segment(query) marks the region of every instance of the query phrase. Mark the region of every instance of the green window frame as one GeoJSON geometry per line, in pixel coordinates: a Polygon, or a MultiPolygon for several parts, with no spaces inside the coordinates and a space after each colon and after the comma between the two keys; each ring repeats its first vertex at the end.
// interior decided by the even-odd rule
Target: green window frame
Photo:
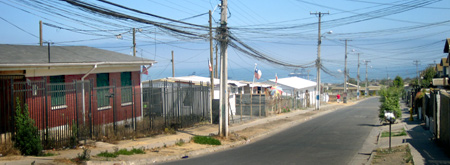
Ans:
{"type": "Polygon", "coordinates": [[[128,103],[132,102],[132,85],[131,76],[131,72],[122,72],[121,75],[121,104],[128,103]]]}
{"type": "MultiPolygon", "coordinates": [[[[103,107],[110,106],[110,97],[106,97],[110,95],[109,90],[109,88],[102,88],[97,90],[97,103],[98,108],[103,107]]],[[[98,87],[105,87],[109,86],[109,73],[100,73],[96,75],[97,88],[98,87]]]]}
{"type": "Polygon", "coordinates": [[[62,106],[66,105],[66,101],[65,84],[65,76],[63,75],[59,75],[61,76],[50,76],[50,81],[51,99],[51,103],[52,109],[58,109],[57,106],[62,106]]]}

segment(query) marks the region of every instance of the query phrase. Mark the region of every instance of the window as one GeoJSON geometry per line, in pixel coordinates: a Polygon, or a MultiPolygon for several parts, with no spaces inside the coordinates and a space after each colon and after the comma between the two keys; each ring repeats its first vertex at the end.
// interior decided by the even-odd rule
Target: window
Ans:
{"type": "Polygon", "coordinates": [[[50,86],[51,100],[51,104],[52,110],[57,109],[61,109],[67,107],[66,104],[65,85],[65,76],[63,75],[61,76],[50,76],[50,86]]]}
{"type": "Polygon", "coordinates": [[[121,100],[122,106],[125,103],[131,103],[132,101],[132,89],[131,76],[131,72],[122,72],[121,75],[121,100]]]}
{"type": "Polygon", "coordinates": [[[109,74],[107,73],[100,73],[99,75],[98,73],[96,78],[97,83],[97,87],[101,87],[97,90],[97,98],[98,108],[110,106],[110,98],[111,94],[109,92],[109,88],[100,88],[109,86],[109,74]]]}

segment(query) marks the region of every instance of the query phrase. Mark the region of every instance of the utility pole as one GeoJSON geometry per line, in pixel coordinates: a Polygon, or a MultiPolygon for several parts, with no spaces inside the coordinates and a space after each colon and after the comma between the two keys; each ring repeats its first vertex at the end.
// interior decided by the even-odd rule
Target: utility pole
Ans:
{"type": "Polygon", "coordinates": [[[215,55],[216,55],[215,58],[215,67],[214,65],[215,69],[215,76],[213,77],[218,78],[218,47],[216,43],[215,50],[216,50],[215,55]]]}
{"type": "Polygon", "coordinates": [[[353,41],[351,40],[346,39],[344,40],[345,42],[345,61],[344,76],[344,92],[343,103],[347,103],[347,73],[348,75],[347,70],[347,53],[348,55],[347,50],[347,41],[353,41]]]}
{"type": "Polygon", "coordinates": [[[310,12],[310,15],[318,15],[318,51],[316,63],[317,71],[317,78],[316,95],[316,110],[320,110],[320,74],[320,70],[321,64],[320,59],[320,55],[321,37],[321,17],[326,14],[330,14],[328,13],[323,13],[319,12],[313,13],[310,12]]]}
{"type": "Polygon", "coordinates": [[[357,99],[359,99],[360,93],[360,84],[359,86],[360,78],[360,72],[359,71],[360,67],[359,56],[360,58],[360,53],[358,53],[358,62],[357,77],[357,99]]]}
{"type": "Polygon", "coordinates": [[[417,73],[419,73],[418,70],[419,61],[417,60],[415,60],[413,61],[416,66],[416,71],[417,81],[420,88],[419,74],[417,73]]]}
{"type": "Polygon", "coordinates": [[[133,37],[133,56],[136,56],[136,42],[135,37],[136,29],[134,28],[132,29],[133,33],[132,31],[133,37]]]}
{"type": "Polygon", "coordinates": [[[219,132],[220,136],[227,137],[228,137],[228,94],[227,90],[228,90],[227,80],[228,76],[227,69],[227,51],[228,39],[227,16],[227,0],[222,0],[221,3],[221,15],[219,33],[218,31],[219,36],[219,40],[221,48],[220,47],[221,67],[221,72],[220,81],[221,79],[220,88],[220,119],[219,132]]]}
{"type": "Polygon", "coordinates": [[[368,86],[368,71],[367,67],[369,62],[371,61],[369,60],[365,60],[366,68],[366,86],[365,84],[366,87],[365,92],[365,96],[368,96],[369,89],[368,86]]]}
{"type": "Polygon", "coordinates": [[[42,26],[42,21],[39,21],[39,40],[40,46],[43,46],[43,41],[42,26]]]}
{"type": "MultiPolygon", "coordinates": [[[[212,67],[214,66],[211,66],[210,73],[210,101],[209,105],[210,111],[210,124],[212,124],[213,123],[212,118],[212,104],[214,97],[214,83],[213,72],[212,67]]],[[[211,10],[209,10],[209,26],[210,44],[210,56],[209,65],[212,65],[213,61],[213,45],[212,26],[212,17],[211,10]]]]}
{"type": "Polygon", "coordinates": [[[172,65],[172,77],[175,77],[174,62],[174,53],[175,52],[171,51],[172,57],[172,61],[171,59],[172,65]]]}

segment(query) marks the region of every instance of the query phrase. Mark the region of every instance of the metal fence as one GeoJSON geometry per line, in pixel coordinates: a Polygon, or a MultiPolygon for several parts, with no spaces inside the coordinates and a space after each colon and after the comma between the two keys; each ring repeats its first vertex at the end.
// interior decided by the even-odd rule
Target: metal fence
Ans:
{"type": "Polygon", "coordinates": [[[84,84],[80,82],[62,83],[47,83],[46,79],[35,81],[20,81],[15,83],[13,79],[7,80],[2,79],[0,87],[3,92],[1,94],[1,117],[3,122],[1,126],[1,143],[5,143],[12,142],[15,130],[15,111],[17,106],[23,107],[27,107],[30,117],[34,120],[34,124],[38,129],[38,133],[40,136],[44,146],[47,148],[57,148],[69,145],[71,136],[79,136],[72,134],[74,130],[78,125],[78,112],[81,99],[77,97],[81,93],[80,86],[84,84]]]}
{"type": "Polygon", "coordinates": [[[209,101],[209,88],[207,84],[194,85],[191,83],[186,84],[178,82],[179,83],[164,82],[155,84],[151,81],[143,89],[142,93],[143,99],[143,103],[144,123],[138,131],[147,131],[151,130],[156,131],[162,131],[166,128],[173,128],[173,129],[190,127],[199,122],[205,122],[210,120],[209,101]]]}
{"type": "Polygon", "coordinates": [[[82,140],[91,139],[105,141],[111,141],[152,135],[160,133],[168,129],[174,129],[191,126],[202,121],[209,121],[209,90],[207,86],[198,86],[166,83],[162,86],[152,86],[141,89],[138,85],[120,87],[113,84],[112,86],[94,87],[92,81],[81,81],[54,83],[49,83],[46,79],[35,81],[25,81],[21,79],[0,79],[0,117],[1,121],[0,130],[0,144],[13,143],[15,128],[15,108],[18,104],[15,99],[19,99],[22,107],[25,103],[28,107],[29,115],[38,129],[38,133],[45,148],[52,148],[73,147],[73,139],[82,140]]]}
{"type": "Polygon", "coordinates": [[[303,103],[305,99],[298,99],[292,96],[285,96],[276,98],[263,94],[236,94],[235,106],[235,110],[231,110],[231,114],[230,119],[232,123],[241,122],[246,120],[250,120],[254,118],[258,118],[265,117],[276,114],[289,112],[292,110],[294,110],[306,108],[303,103]]]}

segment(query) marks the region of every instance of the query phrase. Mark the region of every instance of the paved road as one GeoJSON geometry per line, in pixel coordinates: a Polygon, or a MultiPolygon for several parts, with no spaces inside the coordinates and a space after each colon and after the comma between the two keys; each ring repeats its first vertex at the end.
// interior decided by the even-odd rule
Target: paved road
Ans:
{"type": "Polygon", "coordinates": [[[378,116],[377,118],[379,103],[378,98],[370,98],[355,105],[343,108],[319,117],[313,119],[261,140],[241,147],[207,155],[200,157],[186,159],[167,163],[168,164],[349,164],[352,159],[358,152],[374,125],[378,124],[378,116]]]}

